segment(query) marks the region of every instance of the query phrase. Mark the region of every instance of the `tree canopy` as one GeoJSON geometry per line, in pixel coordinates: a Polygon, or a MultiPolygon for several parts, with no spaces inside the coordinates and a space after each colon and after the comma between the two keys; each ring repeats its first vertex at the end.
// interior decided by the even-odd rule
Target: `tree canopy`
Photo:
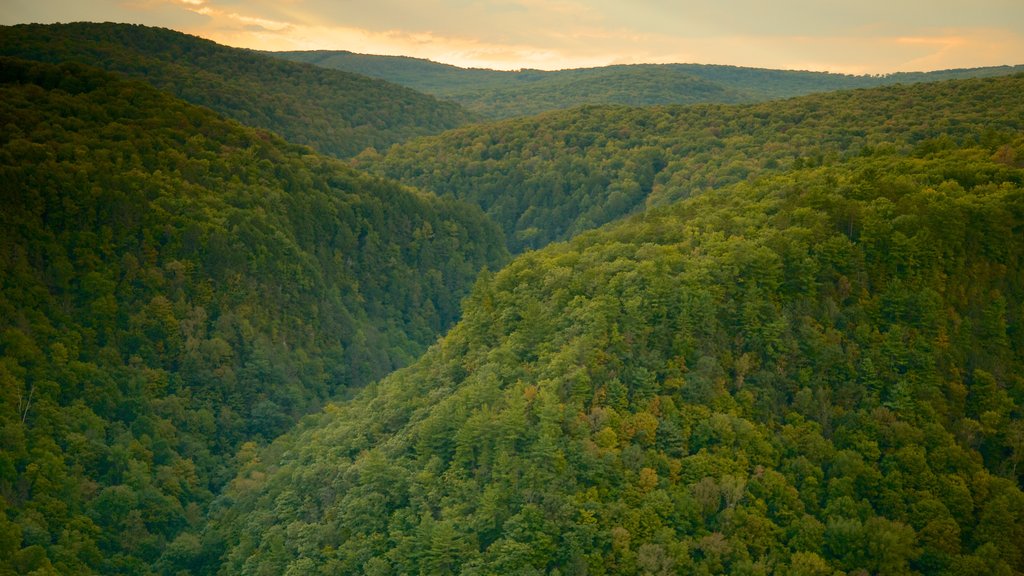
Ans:
{"type": "Polygon", "coordinates": [[[743,106],[711,105],[650,107],[592,106],[521,119],[471,126],[401,144],[382,156],[371,152],[357,157],[357,165],[439,194],[467,200],[480,206],[504,229],[509,247],[516,252],[564,239],[652,205],[663,205],[710,189],[793,168],[834,162],[879,150],[924,151],[973,142],[994,146],[1024,127],[1024,74],[997,78],[943,82],[839,92],[743,106]]]}
{"type": "MultiPolygon", "coordinates": [[[[856,90],[753,105],[595,106],[458,129],[383,150],[393,141],[443,128],[459,110],[376,82],[223,47],[165,30],[119,25],[74,25],[1,28],[0,57],[0,575],[461,574],[1014,575],[1024,568],[1024,75],[856,90]],[[349,162],[320,155],[301,141],[341,156],[364,150],[349,162]]],[[[551,76],[581,95],[619,90],[616,70],[598,83],[591,72],[551,76]]],[[[713,74],[755,78],[764,71],[710,67],[682,84],[717,90],[713,74]]],[[[629,67],[635,86],[657,87],[661,68],[629,67]]],[[[546,74],[520,71],[540,102],[546,74]]],[[[392,61],[414,71],[422,61],[392,61]]]]}
{"type": "Polygon", "coordinates": [[[315,50],[267,53],[281,58],[379,78],[458,103],[481,116],[492,119],[519,117],[588,104],[612,104],[635,105],[711,103],[749,103],[843,89],[864,88],[901,83],[910,83],[1007,75],[1024,71],[1024,66],[1007,66],[861,76],[821,72],[763,69],[721,65],[681,64],[640,64],[548,71],[527,69],[515,71],[463,68],[413,57],[358,54],[346,51],[315,50]]]}
{"type": "Polygon", "coordinates": [[[189,102],[206,106],[242,123],[274,131],[294,143],[309,145],[323,153],[339,157],[352,156],[371,146],[381,150],[413,136],[436,133],[466,123],[472,117],[460,107],[401,86],[365,76],[289,62],[254,51],[233,48],[171,30],[135,25],[107,23],[77,23],[69,24],[0,26],[0,55],[54,63],[75,61],[137,78],[189,102]]]}
{"type": "Polygon", "coordinates": [[[139,83],[75,63],[54,66],[0,57],[0,275],[0,574],[143,574],[160,571],[159,558],[187,549],[213,495],[262,444],[332,397],[376,379],[415,358],[459,317],[459,302],[482,267],[500,268],[506,257],[499,230],[475,207],[425,194],[359,172],[262,130],[249,129],[139,83]]]}
{"type": "Polygon", "coordinates": [[[519,257],[503,270],[478,280],[458,325],[415,364],[366,389],[354,401],[333,404],[272,445],[235,479],[221,498],[202,542],[224,546],[222,574],[1013,574],[1024,570],[1024,442],[1024,172],[1019,165],[1024,138],[994,147],[973,144],[913,155],[884,152],[832,166],[804,168],[714,190],[519,257]]]}

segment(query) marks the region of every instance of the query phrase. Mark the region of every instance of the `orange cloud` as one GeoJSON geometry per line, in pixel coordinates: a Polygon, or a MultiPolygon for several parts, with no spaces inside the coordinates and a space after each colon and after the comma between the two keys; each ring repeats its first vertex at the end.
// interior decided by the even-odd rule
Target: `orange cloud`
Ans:
{"type": "MultiPolygon", "coordinates": [[[[821,70],[860,74],[1024,63],[1024,36],[1011,30],[974,27],[916,31],[912,34],[887,34],[881,29],[860,28],[845,35],[744,34],[691,37],[646,32],[602,21],[593,8],[577,0],[514,0],[488,5],[493,10],[514,10],[520,20],[524,10],[530,18],[542,13],[551,17],[543,29],[539,27],[530,35],[485,38],[451,31],[386,29],[378,30],[332,23],[300,0],[279,0],[271,6],[259,2],[225,5],[216,0],[164,0],[180,8],[205,17],[202,23],[184,30],[224,44],[265,50],[342,49],[365,53],[415,56],[467,67],[506,69],[530,68],[555,69],[625,63],[696,62],[774,68],[821,70]]],[[[480,1],[463,16],[479,15],[480,1]]],[[[473,22],[466,21],[465,30],[474,30],[473,22]]]]}

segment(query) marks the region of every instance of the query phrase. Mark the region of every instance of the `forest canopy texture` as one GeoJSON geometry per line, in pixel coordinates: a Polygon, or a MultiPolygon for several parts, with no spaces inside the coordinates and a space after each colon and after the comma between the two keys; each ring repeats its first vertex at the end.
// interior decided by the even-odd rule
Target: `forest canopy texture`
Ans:
{"type": "Polygon", "coordinates": [[[406,139],[460,125],[468,116],[460,108],[386,83],[228,48],[173,32],[136,26],[79,24],[0,28],[0,63],[0,576],[71,574],[194,576],[265,575],[717,574],[818,576],[1024,574],[1024,75],[839,92],[750,105],[588,106],[406,139]]]}
{"type": "Polygon", "coordinates": [[[308,145],[321,152],[338,157],[352,156],[369,147],[383,149],[413,136],[436,133],[468,122],[472,117],[458,106],[398,85],[361,75],[289,62],[252,51],[222,46],[210,41],[171,30],[126,24],[75,23],[51,25],[24,25],[0,27],[0,55],[56,63],[74,61],[137,78],[189,102],[210,108],[242,123],[276,132],[291,142],[308,145]]]}
{"type": "Polygon", "coordinates": [[[653,205],[659,205],[765,174],[841,160],[881,149],[907,153],[951,146],[963,141],[992,140],[1001,132],[1024,129],[1024,75],[838,92],[746,106],[709,105],[649,107],[593,106],[496,123],[474,125],[393,147],[387,154],[366,153],[357,158],[359,166],[442,195],[468,200],[482,207],[504,229],[509,247],[515,252],[547,245],[653,205]]]}
{"type": "Polygon", "coordinates": [[[885,151],[831,167],[807,168],[710,192],[518,258],[503,271],[479,279],[458,326],[415,364],[370,387],[352,402],[332,405],[248,465],[220,499],[206,537],[226,545],[224,573],[366,574],[1012,574],[1024,571],[1024,466],[1023,379],[1024,171],[1004,161],[1024,153],[1020,136],[997,147],[967,146],[908,156],[885,151]]]}
{"type": "Polygon", "coordinates": [[[358,54],[346,51],[314,50],[266,53],[276,57],[379,78],[457,103],[485,118],[498,119],[525,116],[586,105],[617,104],[634,106],[649,105],[712,103],[748,103],[844,89],[867,88],[900,83],[933,82],[943,80],[1007,75],[1024,71],[1024,66],[1004,66],[876,75],[853,75],[822,72],[764,69],[722,65],[680,64],[634,64],[550,71],[530,69],[511,71],[463,68],[413,57],[358,54]]]}
{"type": "Polygon", "coordinates": [[[481,267],[499,268],[506,258],[499,231],[475,207],[432,197],[366,175],[261,130],[246,128],[142,84],[77,64],[51,65],[0,58],[0,333],[0,436],[0,556],[21,575],[53,565],[58,573],[148,573],[167,543],[202,520],[204,508],[247,451],[287,430],[297,418],[349,387],[365,384],[412,360],[459,316],[459,302],[481,267]]]}

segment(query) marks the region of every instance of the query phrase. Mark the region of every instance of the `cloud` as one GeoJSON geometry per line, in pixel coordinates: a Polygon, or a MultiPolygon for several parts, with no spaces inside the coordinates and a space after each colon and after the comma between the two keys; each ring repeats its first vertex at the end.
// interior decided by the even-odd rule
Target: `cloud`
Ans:
{"type": "Polygon", "coordinates": [[[59,0],[7,0],[13,7],[0,21],[55,21],[59,19],[100,19],[138,22],[175,28],[229,45],[268,50],[341,49],[366,53],[411,55],[464,66],[516,69],[522,67],[552,69],[624,63],[698,62],[762,67],[870,73],[1024,63],[1024,4],[1016,0],[975,0],[969,7],[954,0],[842,0],[778,0],[770,4],[757,0],[734,0],[728,3],[692,0],[476,0],[375,0],[371,3],[354,0],[78,0],[72,9],[59,0]]]}
{"type": "Polygon", "coordinates": [[[919,71],[1024,63],[1024,36],[990,28],[958,28],[932,30],[912,36],[893,35],[851,36],[832,38],[802,38],[780,39],[762,44],[784,67],[797,69],[826,70],[856,74],[919,71]]]}

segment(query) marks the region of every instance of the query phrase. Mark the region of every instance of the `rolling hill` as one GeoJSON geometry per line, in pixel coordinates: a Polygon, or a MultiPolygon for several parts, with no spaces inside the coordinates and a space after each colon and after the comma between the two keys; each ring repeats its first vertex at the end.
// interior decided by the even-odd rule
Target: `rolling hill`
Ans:
{"type": "Polygon", "coordinates": [[[345,403],[332,404],[250,462],[221,498],[203,539],[177,557],[179,567],[197,567],[201,551],[221,550],[221,573],[348,574],[1015,574],[1024,570],[1024,378],[1024,170],[1021,133],[1000,147],[969,142],[917,157],[890,151],[822,167],[806,167],[710,191],[519,257],[499,273],[480,278],[456,327],[418,361],[345,403]]]}
{"type": "Polygon", "coordinates": [[[0,27],[0,55],[55,63],[75,61],[137,78],[192,103],[206,106],[244,124],[274,131],[292,142],[309,145],[323,153],[341,157],[353,156],[368,147],[382,149],[413,136],[435,133],[466,123],[471,116],[457,106],[397,85],[359,75],[283,61],[260,53],[218,45],[208,40],[170,30],[136,25],[105,23],[78,23],[46,25],[21,25],[0,27]]]}
{"type": "MultiPolygon", "coordinates": [[[[853,78],[725,67],[636,66],[556,73],[472,71],[482,113],[499,115],[599,98],[632,98],[644,108],[602,104],[442,131],[471,117],[459,107],[381,81],[224,47],[167,30],[111,24],[0,27],[0,576],[58,574],[172,576],[390,574],[998,575],[1024,574],[1024,90],[1024,74],[867,88],[742,105],[853,78]],[[645,106],[679,93],[719,103],[645,106]]],[[[471,89],[463,71],[422,60],[348,58],[457,91],[471,89]]]]}
{"type": "Polygon", "coordinates": [[[394,147],[383,155],[370,153],[355,158],[359,166],[442,195],[467,200],[480,206],[504,229],[510,249],[517,251],[544,246],[652,205],[661,205],[715,188],[794,167],[819,164],[889,150],[925,152],[969,141],[999,142],[1024,127],[1024,74],[984,79],[950,81],[837,92],[750,105],[712,105],[647,107],[595,106],[461,128],[394,147]]]}
{"type": "Polygon", "coordinates": [[[634,105],[713,103],[749,103],[821,92],[895,84],[998,76],[1024,72],[1022,65],[893,74],[881,76],[858,76],[819,72],[763,69],[718,65],[680,64],[644,64],[550,71],[535,70],[503,71],[463,68],[411,57],[366,55],[343,51],[322,51],[268,52],[284,59],[376,77],[456,102],[476,113],[494,119],[529,115],[587,104],[613,104],[634,105]]]}
{"type": "Polygon", "coordinates": [[[139,82],[75,63],[54,65],[0,57],[0,291],[0,574],[150,574],[168,546],[202,522],[207,504],[255,449],[331,398],[376,379],[413,360],[460,316],[459,302],[482,267],[500,268],[507,256],[498,230],[476,207],[418,192],[359,172],[263,130],[247,128],[139,82]]]}

